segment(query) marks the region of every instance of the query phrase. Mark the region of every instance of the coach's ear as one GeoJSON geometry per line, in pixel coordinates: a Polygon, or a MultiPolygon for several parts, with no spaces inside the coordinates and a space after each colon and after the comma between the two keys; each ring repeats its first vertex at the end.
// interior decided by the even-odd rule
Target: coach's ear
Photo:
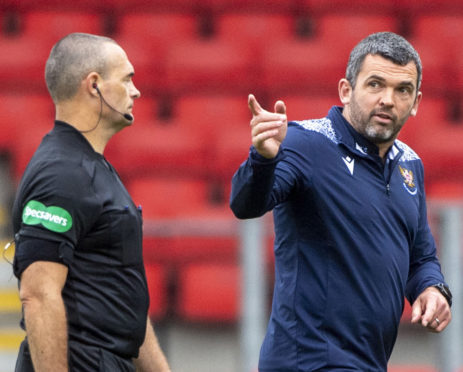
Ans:
{"type": "Polygon", "coordinates": [[[352,87],[350,83],[347,79],[344,78],[339,81],[338,86],[338,90],[340,101],[341,101],[343,105],[349,104],[350,102],[352,91],[352,87]]]}
{"type": "Polygon", "coordinates": [[[410,116],[416,116],[418,109],[418,107],[421,101],[422,97],[422,92],[420,91],[418,91],[414,104],[410,113],[410,116]]]}

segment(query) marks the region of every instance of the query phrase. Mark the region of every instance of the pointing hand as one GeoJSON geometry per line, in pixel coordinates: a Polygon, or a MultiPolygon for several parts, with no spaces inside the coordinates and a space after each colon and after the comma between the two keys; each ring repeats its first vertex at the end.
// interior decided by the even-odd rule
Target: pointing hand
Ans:
{"type": "Polygon", "coordinates": [[[279,150],[280,146],[286,135],[287,129],[287,123],[286,108],[283,101],[276,101],[274,108],[274,113],[264,110],[257,101],[254,95],[250,94],[248,98],[248,105],[253,116],[250,123],[251,127],[252,143],[259,154],[264,157],[270,159],[275,157],[279,150]]]}

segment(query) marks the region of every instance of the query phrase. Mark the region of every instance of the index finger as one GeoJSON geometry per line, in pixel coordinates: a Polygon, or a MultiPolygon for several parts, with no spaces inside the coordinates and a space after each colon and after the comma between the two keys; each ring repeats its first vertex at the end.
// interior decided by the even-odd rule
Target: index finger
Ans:
{"type": "Polygon", "coordinates": [[[436,305],[435,301],[427,301],[424,313],[422,317],[422,325],[426,327],[427,326],[433,321],[434,321],[436,310],[436,305]]]}
{"type": "Polygon", "coordinates": [[[253,116],[256,116],[260,114],[263,110],[262,108],[256,99],[254,95],[250,94],[248,97],[248,105],[251,112],[253,116]]]}

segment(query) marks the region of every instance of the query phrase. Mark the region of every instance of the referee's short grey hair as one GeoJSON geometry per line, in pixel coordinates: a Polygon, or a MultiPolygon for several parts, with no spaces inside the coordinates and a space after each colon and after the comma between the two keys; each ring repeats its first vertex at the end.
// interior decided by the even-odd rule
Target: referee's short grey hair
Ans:
{"type": "Polygon", "coordinates": [[[380,32],[369,35],[358,43],[351,52],[346,71],[346,78],[354,89],[357,78],[364,60],[367,55],[379,55],[399,65],[403,66],[412,61],[414,62],[417,70],[417,91],[420,89],[422,77],[422,65],[419,55],[410,43],[401,36],[391,32],[380,32]]]}
{"type": "Polygon", "coordinates": [[[75,95],[82,80],[91,72],[96,72],[104,77],[107,72],[107,61],[105,43],[112,43],[117,44],[114,40],[106,37],[82,33],[72,33],[63,38],[55,44],[46,63],[45,72],[45,79],[48,90],[55,104],[62,101],[70,99],[75,95]]]}

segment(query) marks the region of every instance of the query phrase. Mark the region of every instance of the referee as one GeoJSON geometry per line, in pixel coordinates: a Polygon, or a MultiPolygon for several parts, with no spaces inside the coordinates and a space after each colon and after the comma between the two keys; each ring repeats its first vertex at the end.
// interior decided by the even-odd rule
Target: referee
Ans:
{"type": "Polygon", "coordinates": [[[103,155],[106,144],[115,133],[132,124],[133,118],[131,112],[134,101],[140,94],[132,80],[135,71],[122,48],[113,39],[75,32],[65,37],[54,46],[46,64],[45,76],[48,89],[56,107],[56,120],[53,130],[45,136],[23,175],[14,204],[13,215],[16,249],[14,261],[14,272],[20,283],[19,290],[23,308],[22,326],[28,335],[21,345],[15,371],[112,371],[157,371],[168,372],[169,368],[148,318],[149,299],[142,255],[142,213],[134,204],[113,167],[106,160],[103,155]]]}

